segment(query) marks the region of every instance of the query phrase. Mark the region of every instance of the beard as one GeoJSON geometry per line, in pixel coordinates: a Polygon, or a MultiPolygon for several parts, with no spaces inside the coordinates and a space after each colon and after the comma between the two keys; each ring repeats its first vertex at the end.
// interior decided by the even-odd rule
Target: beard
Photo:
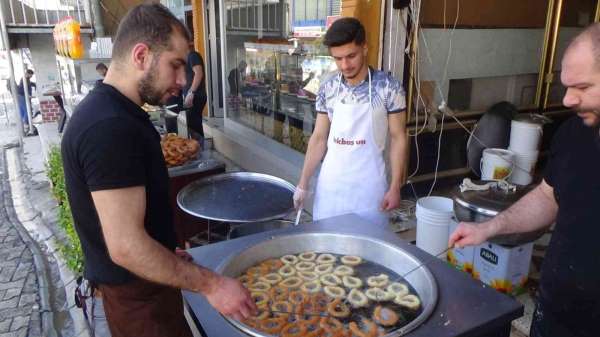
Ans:
{"type": "Polygon", "coordinates": [[[147,73],[143,76],[138,85],[138,94],[140,97],[142,102],[152,105],[158,105],[162,104],[163,93],[154,86],[154,83],[156,83],[157,72],[158,72],[157,66],[159,57],[155,57],[152,62],[150,68],[147,73]]]}

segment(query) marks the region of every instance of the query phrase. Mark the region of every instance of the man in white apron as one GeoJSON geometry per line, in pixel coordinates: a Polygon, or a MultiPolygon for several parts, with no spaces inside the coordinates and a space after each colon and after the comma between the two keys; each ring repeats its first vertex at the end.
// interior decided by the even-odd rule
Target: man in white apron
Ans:
{"type": "Polygon", "coordinates": [[[313,219],[317,220],[349,213],[355,213],[375,224],[388,224],[386,211],[396,208],[399,204],[407,148],[405,132],[405,96],[400,82],[384,72],[371,69],[367,63],[367,49],[364,26],[355,18],[343,18],[336,21],[327,31],[324,41],[336,63],[339,73],[323,82],[318,92],[316,104],[317,116],[316,125],[308,145],[303,169],[294,197],[295,208],[302,207],[308,193],[310,180],[319,163],[324,159],[317,182],[313,210],[313,219]],[[391,180],[388,186],[384,155],[389,133],[389,160],[391,164],[391,180]]]}

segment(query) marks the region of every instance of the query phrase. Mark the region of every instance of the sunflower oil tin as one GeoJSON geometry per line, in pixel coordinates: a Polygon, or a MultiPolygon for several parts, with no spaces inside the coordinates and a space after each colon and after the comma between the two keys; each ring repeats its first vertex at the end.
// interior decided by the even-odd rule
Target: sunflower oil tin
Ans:
{"type": "Polygon", "coordinates": [[[533,248],[533,242],[513,247],[509,247],[487,242],[475,247],[475,251],[473,271],[473,277],[492,287],[500,292],[515,296],[525,292],[525,284],[528,278],[530,264],[533,248]]]}
{"type": "MultiPolygon", "coordinates": [[[[457,269],[465,272],[472,276],[474,260],[475,252],[476,247],[472,246],[468,246],[461,248],[453,248],[448,250],[447,255],[447,260],[453,267],[457,269]]],[[[449,233],[453,233],[458,225],[457,221],[454,217],[450,222],[449,226],[450,228],[449,233]]]]}

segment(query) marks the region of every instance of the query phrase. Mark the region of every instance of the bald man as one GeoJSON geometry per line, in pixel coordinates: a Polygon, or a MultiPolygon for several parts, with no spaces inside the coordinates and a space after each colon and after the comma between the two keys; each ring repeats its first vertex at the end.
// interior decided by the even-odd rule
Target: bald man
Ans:
{"type": "Polygon", "coordinates": [[[576,114],[561,126],[554,138],[544,179],[540,185],[507,210],[489,221],[481,224],[461,223],[449,239],[449,245],[464,246],[477,245],[496,235],[531,231],[556,224],[543,264],[536,307],[533,318],[530,337],[562,336],[598,336],[600,317],[600,246],[597,241],[600,236],[600,154],[600,24],[593,24],[587,28],[571,42],[562,60],[561,81],[567,90],[563,99],[564,106],[572,109],[576,114]]]}

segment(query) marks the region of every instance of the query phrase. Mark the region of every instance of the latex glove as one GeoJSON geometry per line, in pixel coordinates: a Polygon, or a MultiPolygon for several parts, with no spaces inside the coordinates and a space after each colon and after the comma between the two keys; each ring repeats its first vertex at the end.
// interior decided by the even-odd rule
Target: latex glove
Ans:
{"type": "Polygon", "coordinates": [[[303,208],[306,197],[310,195],[310,192],[297,186],[294,193],[293,198],[294,206],[296,210],[303,208]]]}

